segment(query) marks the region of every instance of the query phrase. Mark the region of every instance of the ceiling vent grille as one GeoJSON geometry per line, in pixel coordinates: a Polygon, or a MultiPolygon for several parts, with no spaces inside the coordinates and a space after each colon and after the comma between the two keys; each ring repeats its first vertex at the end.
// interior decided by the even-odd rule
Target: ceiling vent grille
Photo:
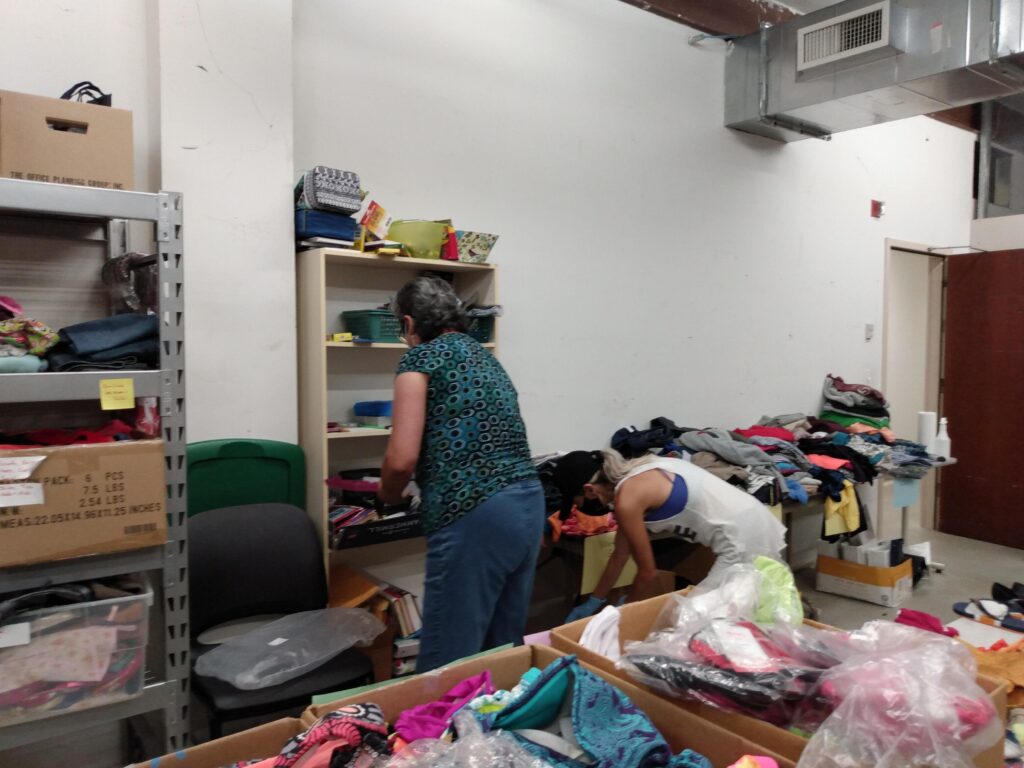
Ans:
{"type": "Polygon", "coordinates": [[[859,56],[861,54],[890,46],[890,2],[880,2],[817,24],[810,25],[798,31],[798,45],[797,68],[799,72],[859,56]]]}

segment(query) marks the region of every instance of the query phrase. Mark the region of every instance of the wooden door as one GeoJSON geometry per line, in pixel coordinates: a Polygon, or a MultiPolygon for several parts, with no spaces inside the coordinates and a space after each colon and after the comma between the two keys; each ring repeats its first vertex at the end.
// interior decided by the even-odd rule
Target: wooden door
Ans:
{"type": "Polygon", "coordinates": [[[1024,476],[1019,467],[1019,447],[1024,428],[1024,249],[948,257],[943,373],[943,415],[949,419],[952,453],[959,463],[941,471],[940,484],[939,531],[1024,549],[1024,524],[1020,521],[1021,501],[1024,496],[1024,476]]]}

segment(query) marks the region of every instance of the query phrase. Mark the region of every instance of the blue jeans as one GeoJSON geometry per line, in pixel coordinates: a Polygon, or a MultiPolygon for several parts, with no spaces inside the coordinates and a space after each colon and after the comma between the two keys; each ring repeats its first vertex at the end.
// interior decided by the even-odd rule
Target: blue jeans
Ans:
{"type": "Polygon", "coordinates": [[[535,566],[541,541],[545,516],[544,496],[539,481],[531,478],[506,487],[454,522],[427,536],[426,576],[420,653],[417,659],[417,672],[427,671],[488,648],[522,641],[533,587],[535,566]]]}

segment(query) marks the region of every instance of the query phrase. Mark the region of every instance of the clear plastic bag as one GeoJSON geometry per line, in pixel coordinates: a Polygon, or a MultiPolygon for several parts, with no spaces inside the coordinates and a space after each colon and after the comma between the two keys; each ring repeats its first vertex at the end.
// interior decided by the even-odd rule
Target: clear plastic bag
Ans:
{"type": "MultiPolygon", "coordinates": [[[[720,619],[781,621],[799,625],[803,617],[798,591],[793,586],[790,595],[786,587],[780,587],[780,576],[774,572],[767,578],[764,571],[750,564],[737,564],[725,569],[712,584],[706,581],[694,588],[686,595],[671,595],[654,624],[655,630],[645,642],[657,641],[663,644],[664,649],[674,648],[682,653],[694,634],[713,620],[720,619]]],[[[787,571],[787,566],[765,558],[758,558],[787,571]]],[[[792,586],[792,574],[788,582],[792,586]]]]}
{"type": "Polygon", "coordinates": [[[343,651],[359,643],[368,642],[384,631],[384,626],[367,611],[349,608],[329,608],[292,614],[226,642],[199,657],[195,669],[198,674],[221,679],[244,691],[274,686],[295,678],[321,665],[343,651]]]}
{"type": "Polygon", "coordinates": [[[965,646],[945,636],[886,621],[871,622],[855,632],[823,630],[780,622],[766,626],[735,618],[715,618],[677,634],[661,632],[642,643],[631,644],[619,665],[642,681],[672,695],[687,696],[724,710],[756,717],[781,727],[796,726],[814,733],[798,768],[861,768],[865,766],[958,768],[972,765],[971,757],[996,744],[1002,736],[1002,724],[989,697],[976,683],[976,664],[965,646]]]}
{"type": "Polygon", "coordinates": [[[848,658],[822,676],[820,696],[832,703],[833,712],[819,727],[799,761],[799,768],[858,768],[869,765],[884,768],[906,768],[929,766],[937,768],[967,768],[973,765],[972,758],[998,742],[1003,736],[1002,723],[988,695],[976,684],[976,665],[967,648],[954,640],[918,629],[881,621],[869,623],[846,638],[848,658]]]}
{"type": "Polygon", "coordinates": [[[548,763],[532,755],[512,737],[501,731],[483,733],[479,723],[472,713],[464,710],[455,715],[454,726],[459,738],[453,743],[440,740],[426,739],[414,741],[398,754],[383,762],[377,763],[379,768],[550,768],[548,763]]]}
{"type": "Polygon", "coordinates": [[[816,702],[815,693],[823,668],[812,662],[813,654],[809,651],[797,654],[801,647],[794,627],[783,624],[786,643],[775,642],[771,628],[763,628],[750,621],[736,618],[715,618],[676,634],[666,633],[642,643],[630,644],[624,657],[618,665],[643,682],[674,696],[686,696],[727,711],[749,715],[783,727],[803,718],[802,710],[816,702]]]}

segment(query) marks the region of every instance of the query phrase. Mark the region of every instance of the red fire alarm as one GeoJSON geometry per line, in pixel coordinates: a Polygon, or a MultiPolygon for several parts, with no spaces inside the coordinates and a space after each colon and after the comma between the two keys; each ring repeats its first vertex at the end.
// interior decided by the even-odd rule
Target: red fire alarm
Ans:
{"type": "Polygon", "coordinates": [[[884,214],[884,202],[877,200],[872,200],[871,203],[871,214],[870,214],[872,218],[880,219],[884,214]]]}

